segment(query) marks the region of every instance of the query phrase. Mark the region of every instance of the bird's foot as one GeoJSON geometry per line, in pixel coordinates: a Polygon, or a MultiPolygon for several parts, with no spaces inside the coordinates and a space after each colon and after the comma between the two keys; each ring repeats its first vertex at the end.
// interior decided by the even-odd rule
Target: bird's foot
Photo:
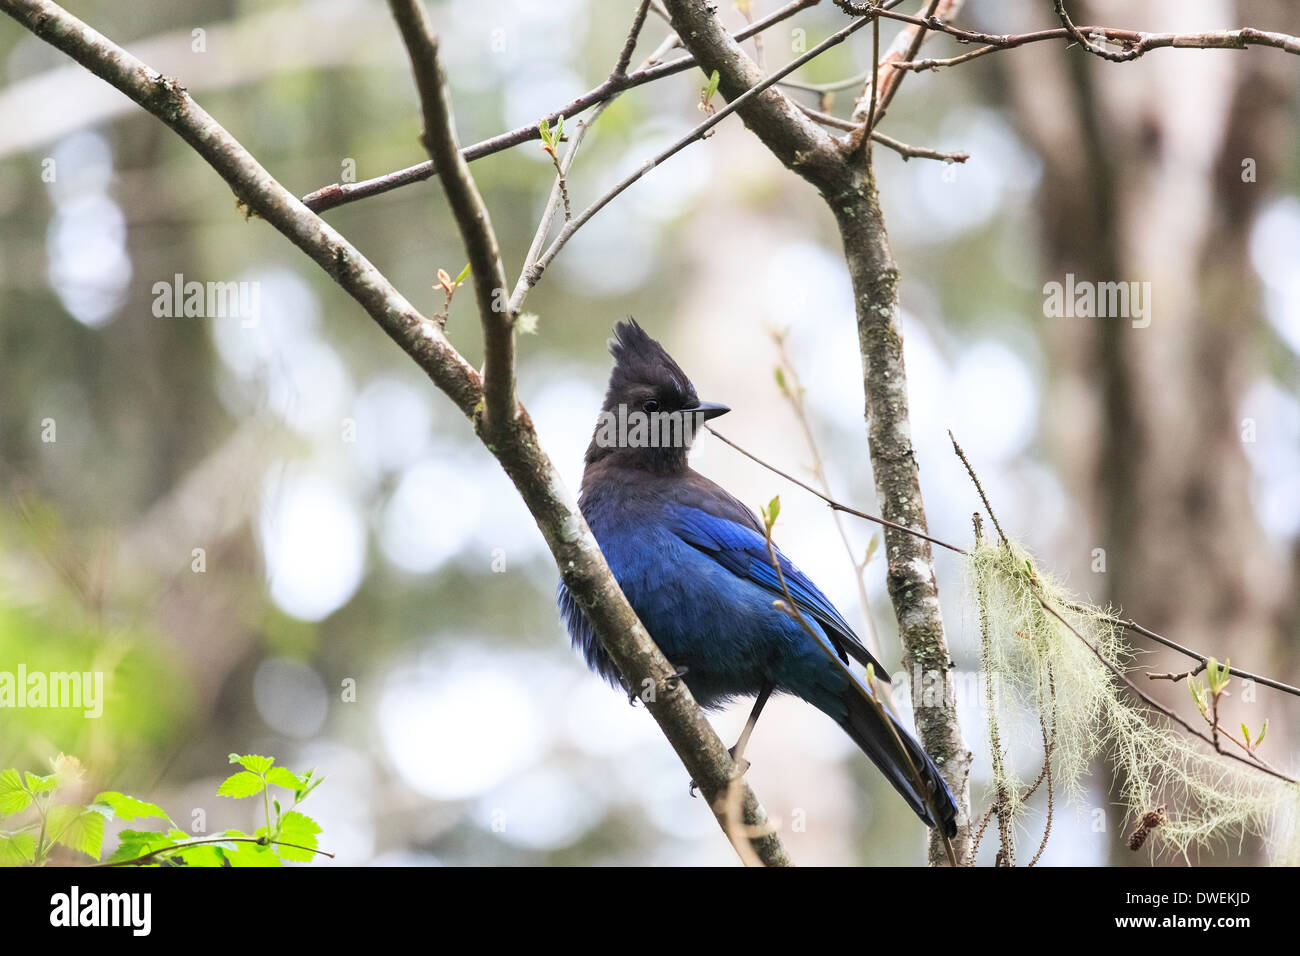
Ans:
{"type": "Polygon", "coordinates": [[[670,675],[656,682],[646,679],[641,690],[635,690],[625,682],[624,687],[627,692],[629,705],[635,706],[638,701],[647,704],[656,700],[656,695],[660,689],[667,693],[671,693],[677,690],[678,682],[687,675],[689,668],[683,665],[675,668],[670,675]]]}
{"type": "MultiPolygon", "coordinates": [[[[737,749],[739,744],[728,749],[728,752],[736,763],[736,772],[733,779],[738,779],[744,776],[751,766],[751,762],[741,757],[737,760],[737,749]]],[[[689,792],[692,797],[697,797],[698,785],[692,778],[689,784],[689,792]]]]}

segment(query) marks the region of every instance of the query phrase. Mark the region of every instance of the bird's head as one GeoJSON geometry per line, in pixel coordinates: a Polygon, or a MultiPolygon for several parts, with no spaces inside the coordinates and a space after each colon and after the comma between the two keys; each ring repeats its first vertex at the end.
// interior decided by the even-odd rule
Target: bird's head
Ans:
{"type": "Polygon", "coordinates": [[[727,406],[699,400],[692,382],[663,347],[630,318],[616,325],[609,349],[615,360],[600,417],[585,459],[589,463],[612,458],[621,466],[664,472],[685,469],[689,448],[704,422],[730,411],[727,406]]]}

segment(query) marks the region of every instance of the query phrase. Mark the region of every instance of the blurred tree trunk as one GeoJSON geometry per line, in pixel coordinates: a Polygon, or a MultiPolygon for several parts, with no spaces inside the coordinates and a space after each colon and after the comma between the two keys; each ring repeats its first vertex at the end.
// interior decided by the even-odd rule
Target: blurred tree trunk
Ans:
{"type": "MultiPolygon", "coordinates": [[[[1053,386],[1047,397],[1047,438],[1069,489],[1085,508],[1083,565],[1098,569],[1096,548],[1104,549],[1104,574],[1084,585],[1095,601],[1110,600],[1128,616],[1193,647],[1265,672],[1279,667],[1284,638],[1278,627],[1288,588],[1287,560],[1265,540],[1249,499],[1250,467],[1242,446],[1242,395],[1260,366],[1262,340],[1258,283],[1248,259],[1249,227],[1295,134],[1285,61],[1261,51],[1194,56],[1195,62],[1157,53],[1132,64],[1107,64],[1081,50],[1044,46],[1005,55],[1001,65],[1021,131],[1045,164],[1039,198],[1044,281],[1149,281],[1149,327],[1137,328],[1126,318],[1046,318],[1045,339],[1052,356],[1053,386]],[[1253,159],[1257,181],[1244,181],[1243,161],[1253,159]]],[[[1205,29],[1237,25],[1281,29],[1290,7],[1284,0],[1143,5],[1137,12],[1117,0],[1072,4],[1074,20],[1150,30],[1205,29]]],[[[1108,816],[1113,864],[1136,861],[1124,845],[1123,823],[1108,816]]],[[[1161,696],[1176,701],[1182,688],[1165,687],[1161,696]]],[[[1167,658],[1172,669],[1185,670],[1185,659],[1167,658]]],[[[1240,716],[1257,727],[1260,720],[1244,709],[1240,716]]],[[[1163,669],[1164,656],[1143,661],[1163,669]]]]}

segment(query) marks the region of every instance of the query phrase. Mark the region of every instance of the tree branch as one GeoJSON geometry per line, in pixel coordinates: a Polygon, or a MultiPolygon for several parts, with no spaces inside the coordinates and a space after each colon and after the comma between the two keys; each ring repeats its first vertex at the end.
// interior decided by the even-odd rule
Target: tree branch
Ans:
{"type": "MultiPolygon", "coordinates": [[[[166,78],[49,0],[0,0],[0,10],[128,96],[175,131],[227,182],[243,204],[282,233],[323,268],[471,419],[483,395],[480,375],[456,351],[435,324],[420,314],[353,246],[276,181],[221,125],[195,102],[175,79],[166,78]]],[[[742,855],[751,851],[766,865],[789,865],[789,858],[747,782],[737,784],[743,827],[735,827],[724,802],[735,775],[735,764],[686,688],[638,620],[618,586],[583,518],[541,447],[525,409],[514,420],[500,423],[489,447],[515,485],[547,541],[561,575],[626,680],[643,689],[642,699],[707,800],[728,839],[747,839],[742,855]]]]}
{"type": "Polygon", "coordinates": [[[1088,52],[1113,62],[1130,62],[1155,48],[1245,50],[1252,46],[1271,47],[1300,56],[1300,37],[1246,27],[1237,29],[1186,33],[1153,33],[1113,28],[1099,25],[1083,26],[1070,25],[1020,34],[995,34],[966,30],[952,26],[941,19],[925,19],[881,10],[880,16],[949,35],[959,42],[986,44],[978,48],[952,58],[916,60],[909,58],[888,64],[894,69],[918,71],[959,65],[1000,50],[1009,50],[1032,43],[1059,40],[1081,43],[1088,52]],[[1124,47],[1121,51],[1107,50],[1097,44],[1102,40],[1124,47]]]}
{"type": "Polygon", "coordinates": [[[738,96],[724,108],[715,112],[665,149],[640,165],[587,207],[580,215],[568,221],[552,243],[521,276],[515,295],[520,302],[524,294],[539,281],[543,273],[575,233],[611,201],[657,166],[686,147],[704,138],[708,131],[749,101],[775,85],[781,78],[840,42],[870,21],[862,18],[848,25],[738,96]]]}
{"type": "MultiPolygon", "coordinates": [[[[657,64],[627,75],[613,75],[600,84],[550,114],[535,121],[465,148],[461,154],[466,161],[472,161],[539,138],[538,125],[543,118],[553,125],[562,117],[567,119],[593,106],[610,100],[619,93],[689,69],[697,63],[692,55],[667,63],[657,64]]],[[[321,212],[431,178],[438,172],[431,160],[375,178],[355,183],[335,183],[316,190],[303,197],[303,202],[315,212],[321,212]]],[[[816,5],[820,0],[793,0],[782,8],[736,33],[738,42],[755,35],[809,7],[816,5]]],[[[662,49],[670,49],[676,44],[666,41],[662,49]]]]}
{"type": "Polygon", "coordinates": [[[469,258],[485,345],[483,372],[484,401],[479,425],[489,436],[515,418],[517,406],[514,390],[514,317],[507,304],[507,282],[497,240],[489,215],[458,146],[449,94],[438,52],[438,39],[427,23],[419,0],[389,0],[389,5],[409,54],[420,98],[424,125],[421,140],[435,165],[443,171],[440,179],[469,258]]]}

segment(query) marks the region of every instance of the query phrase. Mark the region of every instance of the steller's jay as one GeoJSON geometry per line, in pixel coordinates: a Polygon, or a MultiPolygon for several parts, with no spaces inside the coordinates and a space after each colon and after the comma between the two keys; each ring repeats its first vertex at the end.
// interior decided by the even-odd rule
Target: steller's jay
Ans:
{"type": "MultiPolygon", "coordinates": [[[[726,406],[699,400],[689,379],[658,342],[631,319],[618,323],[609,348],[615,360],[596,433],[587,451],[578,504],[621,588],[647,630],[702,706],[712,709],[738,697],[755,696],[755,705],[733,755],[744,768],[742,751],[766,701],[773,692],[791,693],[835,719],[929,827],[937,826],[930,803],[949,837],[956,832],[957,805],[937,766],[896,718],[883,716],[865,681],[848,668],[850,656],[887,681],[887,674],[820,590],[778,551],[786,586],[818,640],[773,602],[786,599],[766,546],[764,529],[750,508],[687,465],[693,429],[729,410],[726,406]],[[922,796],[914,782],[918,774],[929,794],[922,796]]],[[[617,687],[623,682],[581,609],[561,582],[557,601],[571,637],[590,667],[617,687]]]]}

